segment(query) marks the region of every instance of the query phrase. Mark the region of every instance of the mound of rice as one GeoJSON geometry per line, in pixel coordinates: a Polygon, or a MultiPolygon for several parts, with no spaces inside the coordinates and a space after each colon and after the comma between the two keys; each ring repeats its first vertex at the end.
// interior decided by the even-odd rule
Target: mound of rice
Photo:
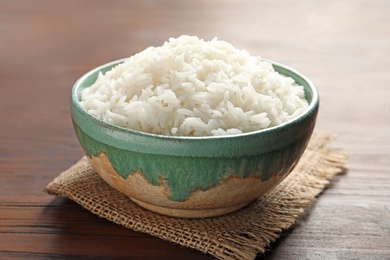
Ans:
{"type": "Polygon", "coordinates": [[[302,86],[297,85],[293,79],[282,75],[275,71],[270,63],[257,56],[251,56],[247,51],[234,48],[231,44],[217,39],[207,41],[191,36],[182,36],[178,38],[171,38],[160,47],[151,47],[133,56],[104,74],[100,74],[94,84],[82,91],[80,104],[91,115],[109,123],[122,127],[155,134],[179,136],[212,136],[238,134],[275,126],[292,119],[304,111],[308,106],[302,86]]]}

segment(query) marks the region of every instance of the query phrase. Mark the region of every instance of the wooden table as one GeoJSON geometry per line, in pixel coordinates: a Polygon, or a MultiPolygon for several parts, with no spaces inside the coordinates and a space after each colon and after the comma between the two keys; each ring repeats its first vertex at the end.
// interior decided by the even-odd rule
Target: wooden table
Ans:
{"type": "Polygon", "coordinates": [[[69,109],[69,96],[73,83],[84,73],[98,65],[134,54],[152,45],[159,46],[170,37],[188,34],[210,39],[216,36],[254,54],[292,66],[310,78],[318,87],[321,98],[321,106],[316,131],[336,131],[339,135],[334,147],[346,150],[350,154],[349,173],[335,179],[330,186],[291,230],[286,231],[261,259],[390,259],[390,1],[383,0],[241,1],[208,1],[204,0],[188,1],[123,1],[44,1],[2,0],[0,6],[0,259],[82,258],[130,258],[207,259],[211,257],[195,251],[177,246],[145,234],[131,231],[99,218],[71,201],[47,195],[43,190],[47,183],[78,160],[83,154],[72,128],[69,109]]]}

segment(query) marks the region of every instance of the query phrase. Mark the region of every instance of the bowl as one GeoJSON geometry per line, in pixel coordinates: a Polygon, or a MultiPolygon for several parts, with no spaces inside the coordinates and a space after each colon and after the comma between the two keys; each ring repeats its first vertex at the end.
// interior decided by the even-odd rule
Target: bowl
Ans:
{"type": "Polygon", "coordinates": [[[313,132],[319,107],[319,98],[316,88],[307,78],[287,66],[270,61],[277,72],[292,77],[296,82],[304,87],[306,99],[310,102],[307,110],[293,120],[274,127],[242,134],[226,136],[192,137],[178,137],[153,134],[123,128],[102,121],[88,114],[79,104],[81,91],[95,82],[99,72],[105,72],[126,59],[122,59],[105,64],[90,71],[77,80],[72,89],[71,98],[71,116],[76,135],[92,167],[107,183],[139,205],[151,211],[169,216],[189,218],[200,218],[218,216],[239,210],[276,186],[292,171],[302,155],[313,132]]]}

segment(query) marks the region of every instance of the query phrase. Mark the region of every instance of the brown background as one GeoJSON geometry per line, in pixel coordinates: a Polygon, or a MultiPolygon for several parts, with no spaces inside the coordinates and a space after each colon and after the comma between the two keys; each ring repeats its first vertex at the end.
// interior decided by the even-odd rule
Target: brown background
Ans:
{"type": "Polygon", "coordinates": [[[69,96],[72,85],[83,73],[103,63],[132,55],[152,45],[158,46],[170,37],[188,34],[207,39],[217,37],[251,53],[292,66],[310,78],[318,88],[322,100],[316,131],[331,131],[340,133],[334,147],[346,150],[350,156],[349,170],[346,175],[338,177],[291,230],[286,231],[261,259],[390,259],[390,1],[382,0],[337,0],[218,1],[119,1],[20,1],[2,0],[0,6],[0,259],[35,259],[53,257],[111,258],[115,257],[187,259],[211,258],[195,251],[177,246],[150,236],[125,229],[95,216],[69,200],[51,197],[43,192],[45,185],[82,156],[82,151],[74,135],[69,114],[69,96]]]}

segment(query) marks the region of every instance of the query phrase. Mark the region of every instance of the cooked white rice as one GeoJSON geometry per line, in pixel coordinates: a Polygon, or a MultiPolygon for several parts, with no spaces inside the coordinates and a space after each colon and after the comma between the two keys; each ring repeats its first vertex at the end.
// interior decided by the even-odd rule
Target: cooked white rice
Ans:
{"type": "Polygon", "coordinates": [[[247,51],[237,49],[227,42],[215,39],[207,41],[191,36],[182,36],[176,39],[172,38],[160,47],[151,47],[133,56],[104,74],[100,74],[94,84],[82,91],[80,104],[89,114],[109,123],[122,127],[157,134],[179,136],[213,136],[239,134],[275,126],[292,119],[303,112],[308,106],[302,86],[297,85],[293,79],[282,75],[275,71],[270,63],[257,56],[251,56],[247,51]]]}

